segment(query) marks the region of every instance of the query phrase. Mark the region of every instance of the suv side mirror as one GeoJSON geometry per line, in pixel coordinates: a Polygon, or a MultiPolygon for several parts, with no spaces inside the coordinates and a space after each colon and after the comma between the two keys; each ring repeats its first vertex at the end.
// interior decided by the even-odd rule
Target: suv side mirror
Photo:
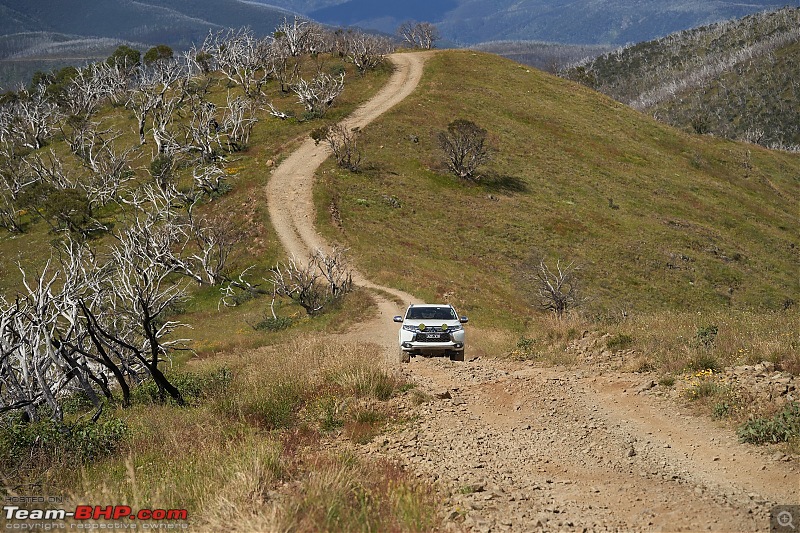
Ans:
{"type": "Polygon", "coordinates": [[[403,317],[401,316],[395,316],[393,319],[394,322],[401,323],[403,322],[403,317]]]}
{"type": "Polygon", "coordinates": [[[460,317],[460,323],[464,324],[467,323],[468,323],[468,318],[469,317],[464,316],[460,317]]]}

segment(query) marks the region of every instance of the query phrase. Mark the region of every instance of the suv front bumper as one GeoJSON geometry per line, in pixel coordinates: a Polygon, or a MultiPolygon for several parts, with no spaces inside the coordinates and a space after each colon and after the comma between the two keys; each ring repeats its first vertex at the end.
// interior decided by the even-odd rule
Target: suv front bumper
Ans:
{"type": "Polygon", "coordinates": [[[464,350],[465,340],[465,332],[462,330],[449,332],[446,339],[439,341],[418,340],[418,333],[401,330],[400,339],[400,346],[402,350],[413,353],[436,352],[445,352],[460,351],[464,350]]]}

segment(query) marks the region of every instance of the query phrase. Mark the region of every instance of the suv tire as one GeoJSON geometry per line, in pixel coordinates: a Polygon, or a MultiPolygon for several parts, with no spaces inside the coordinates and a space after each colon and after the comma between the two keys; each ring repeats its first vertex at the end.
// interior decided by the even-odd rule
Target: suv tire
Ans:
{"type": "Polygon", "coordinates": [[[461,350],[460,351],[452,352],[450,354],[450,360],[453,361],[458,361],[463,362],[464,360],[464,352],[465,351],[461,350]]]}
{"type": "Polygon", "coordinates": [[[401,349],[399,353],[399,357],[400,363],[410,363],[411,353],[401,349]]]}

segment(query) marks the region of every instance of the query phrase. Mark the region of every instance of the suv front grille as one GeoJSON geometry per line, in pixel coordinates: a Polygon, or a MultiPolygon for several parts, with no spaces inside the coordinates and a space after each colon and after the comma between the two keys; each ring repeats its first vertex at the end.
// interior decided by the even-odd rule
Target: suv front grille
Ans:
{"type": "Polygon", "coordinates": [[[451,340],[449,332],[435,331],[427,331],[425,332],[417,332],[415,340],[418,342],[448,342],[451,340]]]}

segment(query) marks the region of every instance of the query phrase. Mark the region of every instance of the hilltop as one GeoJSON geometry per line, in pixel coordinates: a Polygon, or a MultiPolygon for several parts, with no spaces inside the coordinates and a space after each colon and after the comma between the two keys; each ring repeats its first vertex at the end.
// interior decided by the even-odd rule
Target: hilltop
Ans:
{"type": "Polygon", "coordinates": [[[524,277],[534,255],[580,264],[587,313],[595,315],[686,309],[780,308],[798,301],[798,240],[794,229],[799,190],[800,157],[678,131],[581,86],[488,54],[444,51],[430,60],[419,90],[373,126],[365,136],[367,168],[357,175],[328,166],[318,200],[319,224],[331,239],[350,246],[372,279],[417,293],[430,300],[449,298],[489,321],[522,320],[531,301],[524,277]],[[447,174],[434,137],[455,118],[470,119],[490,132],[499,152],[475,184],[463,182],[447,174]],[[333,225],[330,212],[338,213],[333,225]]]}
{"type": "Polygon", "coordinates": [[[782,148],[800,146],[800,90],[797,85],[800,74],[800,8],[785,8],[777,11],[764,13],[677,33],[664,38],[620,49],[572,66],[563,72],[564,76],[581,82],[639,110],[658,117],[669,123],[692,131],[751,141],[767,146],[782,148]]]}

